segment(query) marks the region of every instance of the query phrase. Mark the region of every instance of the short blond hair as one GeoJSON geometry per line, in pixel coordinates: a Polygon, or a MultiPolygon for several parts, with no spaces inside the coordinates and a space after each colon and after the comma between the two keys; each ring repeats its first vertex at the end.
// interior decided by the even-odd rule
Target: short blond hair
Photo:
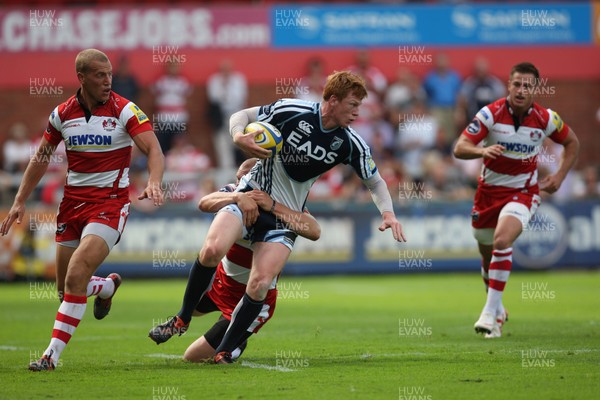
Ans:
{"type": "Polygon", "coordinates": [[[109,58],[105,53],[101,51],[96,49],[91,48],[81,51],[77,56],[75,61],[76,73],[85,73],[89,70],[89,66],[91,62],[95,61],[104,62],[110,62],[109,58]]]}
{"type": "Polygon", "coordinates": [[[331,96],[336,96],[337,100],[342,100],[349,94],[353,94],[361,100],[367,96],[366,82],[362,77],[349,71],[333,71],[335,72],[328,76],[323,93],[323,98],[325,101],[329,100],[331,96]]]}

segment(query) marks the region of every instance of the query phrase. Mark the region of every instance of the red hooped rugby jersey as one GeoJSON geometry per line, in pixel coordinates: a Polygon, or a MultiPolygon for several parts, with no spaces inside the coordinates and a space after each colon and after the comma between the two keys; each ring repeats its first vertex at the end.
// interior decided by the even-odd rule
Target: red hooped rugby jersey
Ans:
{"type": "Polygon", "coordinates": [[[65,143],[68,166],[64,195],[67,198],[90,202],[97,202],[112,198],[128,199],[129,179],[128,175],[133,139],[137,134],[153,130],[147,116],[134,103],[111,91],[109,99],[102,105],[96,108],[87,120],[84,109],[75,95],[55,108],[49,118],[49,123],[44,135],[50,144],[58,145],[62,139],[65,143]]]}
{"type": "Polygon", "coordinates": [[[506,150],[494,160],[484,159],[478,186],[487,188],[498,187],[513,189],[527,189],[535,193],[539,192],[537,181],[537,156],[542,149],[542,142],[547,137],[558,143],[562,143],[568,134],[569,128],[553,110],[543,108],[534,102],[518,129],[515,129],[512,110],[505,97],[481,109],[462,134],[478,145],[482,140],[485,147],[497,144],[504,146],[506,150]]]}
{"type": "MultiPolygon", "coordinates": [[[[214,303],[222,313],[225,318],[230,319],[233,312],[240,300],[245,294],[252,263],[252,250],[248,247],[250,243],[240,240],[234,244],[218,265],[211,288],[206,294],[214,303]]],[[[278,292],[276,287],[277,281],[277,276],[272,282],[266,296],[264,304],[261,313],[257,319],[253,324],[252,332],[257,332],[260,328],[273,314],[276,304],[278,292]]]]}

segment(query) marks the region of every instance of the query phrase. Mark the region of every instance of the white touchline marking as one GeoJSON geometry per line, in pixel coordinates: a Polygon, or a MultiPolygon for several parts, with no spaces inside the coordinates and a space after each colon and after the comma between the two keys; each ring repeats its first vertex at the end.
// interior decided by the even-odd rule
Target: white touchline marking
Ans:
{"type": "MultiPolygon", "coordinates": [[[[415,352],[407,352],[405,353],[392,353],[372,354],[368,353],[359,355],[341,355],[334,358],[341,359],[355,358],[362,359],[369,359],[379,357],[394,357],[417,356],[430,356],[437,355],[437,353],[415,352]]],[[[546,350],[539,348],[535,348],[550,353],[567,353],[572,352],[576,354],[596,352],[600,352],[600,349],[552,349],[546,350]]],[[[500,353],[498,354],[507,353],[507,354],[514,353],[519,354],[522,350],[495,350],[494,353],[500,353]]],[[[463,354],[478,354],[487,353],[487,350],[462,352],[459,353],[463,354]]],[[[527,350],[529,349],[522,349],[527,350]]]]}
{"type": "Polygon", "coordinates": [[[13,346],[5,345],[0,345],[0,350],[11,351],[25,350],[28,348],[22,347],[13,346]]]}
{"type": "Polygon", "coordinates": [[[182,355],[172,354],[153,353],[151,354],[147,354],[144,356],[149,357],[157,358],[176,359],[181,359],[183,358],[182,355]]]}
{"type": "Polygon", "coordinates": [[[296,372],[297,370],[285,367],[268,365],[264,364],[260,364],[246,361],[242,361],[240,365],[245,367],[254,368],[264,369],[271,370],[275,370],[281,372],[296,372]]]}
{"type": "MultiPolygon", "coordinates": [[[[296,372],[297,370],[279,366],[274,366],[265,364],[253,363],[255,362],[242,361],[240,364],[241,366],[260,369],[273,370],[281,372],[296,372]]],[[[158,358],[175,359],[182,359],[182,355],[171,354],[154,353],[150,354],[145,354],[146,357],[158,358]]]]}

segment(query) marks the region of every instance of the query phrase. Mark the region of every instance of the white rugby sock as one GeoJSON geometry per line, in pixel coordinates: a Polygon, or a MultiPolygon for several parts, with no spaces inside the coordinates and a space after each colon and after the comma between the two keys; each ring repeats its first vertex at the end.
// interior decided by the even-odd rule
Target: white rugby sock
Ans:
{"type": "Polygon", "coordinates": [[[502,295],[512,267],[512,248],[509,248],[501,250],[494,250],[492,254],[492,258],[489,269],[489,284],[487,300],[483,312],[488,312],[496,316],[502,306],[502,295]]]}
{"type": "Polygon", "coordinates": [[[86,296],[88,297],[96,295],[101,298],[105,299],[113,295],[115,286],[113,281],[109,278],[103,278],[95,276],[92,276],[87,286],[86,296]]]}
{"type": "Polygon", "coordinates": [[[62,352],[68,343],[84,314],[87,303],[87,297],[83,296],[76,296],[65,293],[64,299],[59,308],[56,317],[50,343],[44,354],[52,358],[55,366],[57,365],[62,352]]]}

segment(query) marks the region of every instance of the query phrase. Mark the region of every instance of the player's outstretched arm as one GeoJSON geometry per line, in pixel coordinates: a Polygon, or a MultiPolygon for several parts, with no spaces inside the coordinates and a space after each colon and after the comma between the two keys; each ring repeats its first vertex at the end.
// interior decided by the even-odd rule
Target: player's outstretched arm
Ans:
{"type": "Polygon", "coordinates": [[[273,213],[279,220],[284,222],[288,228],[292,230],[299,235],[313,241],[320,239],[321,230],[320,226],[314,217],[305,212],[295,211],[282,204],[275,201],[266,193],[258,190],[254,190],[247,193],[251,198],[255,200],[259,207],[264,210],[273,213]]]}
{"type": "Polygon", "coordinates": [[[570,127],[566,138],[565,138],[561,144],[565,147],[562,153],[558,171],[554,174],[546,177],[540,181],[540,190],[544,191],[551,194],[557,191],[560,187],[570,169],[573,167],[578,157],[580,145],[579,140],[571,128],[570,127]]]}
{"type": "Polygon", "coordinates": [[[400,241],[407,242],[406,238],[404,234],[402,226],[397,219],[393,210],[393,204],[387,185],[379,173],[378,171],[368,179],[362,181],[366,185],[370,192],[374,203],[381,213],[383,221],[379,228],[382,232],[389,228],[391,229],[393,236],[396,241],[400,241]]]}
{"type": "Polygon", "coordinates": [[[4,236],[7,234],[15,220],[20,224],[25,212],[25,203],[47,170],[51,155],[53,154],[57,146],[49,143],[45,137],[43,137],[36,152],[29,162],[20,185],[13,204],[8,214],[2,222],[0,229],[0,235],[4,236]]]}
{"type": "Polygon", "coordinates": [[[271,151],[262,148],[255,143],[254,138],[262,132],[258,130],[250,134],[244,134],[244,129],[250,122],[254,122],[258,116],[259,107],[252,107],[234,113],[230,118],[230,133],[235,144],[245,153],[249,156],[263,159],[271,157],[271,151]]]}
{"type": "Polygon", "coordinates": [[[164,201],[163,196],[163,192],[161,187],[164,171],[164,157],[158,141],[154,132],[150,130],[140,133],[132,138],[142,153],[148,157],[148,167],[149,177],[147,185],[143,192],[137,197],[140,200],[147,198],[153,201],[154,205],[158,206],[162,205],[164,201]]]}
{"type": "Polygon", "coordinates": [[[454,155],[457,159],[474,159],[478,158],[491,159],[495,159],[501,155],[505,149],[504,146],[497,144],[487,147],[479,147],[465,135],[461,135],[458,140],[453,151],[454,155]]]}

